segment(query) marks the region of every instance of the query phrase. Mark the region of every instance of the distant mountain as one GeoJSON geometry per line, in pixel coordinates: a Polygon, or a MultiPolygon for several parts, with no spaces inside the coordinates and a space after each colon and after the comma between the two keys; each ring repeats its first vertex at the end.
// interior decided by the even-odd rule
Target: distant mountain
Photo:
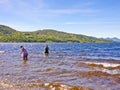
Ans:
{"type": "Polygon", "coordinates": [[[9,27],[4,25],[0,25],[0,34],[6,34],[4,35],[8,34],[12,34],[16,32],[17,32],[17,31],[9,27]]]}
{"type": "Polygon", "coordinates": [[[59,31],[55,30],[47,29],[43,29],[45,30],[40,30],[33,32],[36,36],[40,36],[39,35],[45,38],[52,39],[52,41],[56,41],[54,42],[58,41],[59,43],[59,41],[63,42],[67,42],[65,41],[70,42],[109,42],[109,40],[106,40],[93,37],[79,34],[73,34],[59,31]]]}
{"type": "Polygon", "coordinates": [[[115,37],[111,38],[105,38],[106,40],[110,40],[116,42],[120,42],[120,39],[115,37]]]}
{"type": "Polygon", "coordinates": [[[1,25],[0,26],[0,42],[111,42],[111,41],[103,39],[101,39],[97,38],[84,35],[78,34],[73,34],[59,31],[50,29],[40,30],[32,32],[20,32],[13,29],[7,26],[1,25]]]}

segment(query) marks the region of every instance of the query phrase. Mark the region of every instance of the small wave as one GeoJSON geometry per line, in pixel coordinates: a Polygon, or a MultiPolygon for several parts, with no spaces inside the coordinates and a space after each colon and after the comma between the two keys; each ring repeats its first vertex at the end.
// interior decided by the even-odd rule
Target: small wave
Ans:
{"type": "Polygon", "coordinates": [[[110,74],[120,74],[120,70],[119,69],[111,70],[107,69],[103,69],[102,71],[110,74]]]}
{"type": "Polygon", "coordinates": [[[97,70],[105,73],[112,74],[120,74],[120,70],[119,67],[120,69],[120,64],[111,63],[107,63],[93,62],[85,62],[83,63],[90,65],[88,66],[96,67],[100,67],[95,70],[97,70]]]}
{"type": "Polygon", "coordinates": [[[104,67],[120,67],[120,64],[110,63],[106,63],[94,62],[85,62],[83,63],[89,64],[102,65],[104,67]]]}
{"type": "Polygon", "coordinates": [[[14,85],[6,83],[7,82],[0,82],[0,85],[5,88],[5,87],[9,88],[7,87],[12,88],[14,85]]]}
{"type": "Polygon", "coordinates": [[[51,83],[45,83],[44,86],[47,87],[48,87],[52,90],[93,90],[89,88],[85,88],[77,86],[71,86],[63,84],[59,84],[51,83]]]}
{"type": "Polygon", "coordinates": [[[15,84],[11,85],[4,82],[2,82],[0,83],[5,90],[6,88],[9,89],[13,88],[11,89],[15,88],[13,89],[19,89],[17,88],[21,89],[25,88],[30,89],[28,88],[32,89],[36,88],[40,89],[51,90],[92,90],[92,89],[87,87],[73,86],[63,84],[53,83],[46,83],[42,84],[38,83],[28,83],[24,84],[26,83],[22,84],[15,84]]]}
{"type": "Polygon", "coordinates": [[[0,51],[0,54],[4,54],[6,52],[4,51],[0,51]]]}

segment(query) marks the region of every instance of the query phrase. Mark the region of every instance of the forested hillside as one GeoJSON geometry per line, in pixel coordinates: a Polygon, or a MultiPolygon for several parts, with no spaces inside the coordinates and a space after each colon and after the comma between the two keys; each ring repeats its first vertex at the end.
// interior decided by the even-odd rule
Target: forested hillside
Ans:
{"type": "Polygon", "coordinates": [[[0,42],[111,42],[107,40],[106,40],[93,37],[91,37],[83,35],[78,34],[74,34],[63,32],[62,32],[55,30],[48,29],[44,30],[40,30],[32,32],[20,32],[9,27],[8,26],[0,25],[0,42]]]}

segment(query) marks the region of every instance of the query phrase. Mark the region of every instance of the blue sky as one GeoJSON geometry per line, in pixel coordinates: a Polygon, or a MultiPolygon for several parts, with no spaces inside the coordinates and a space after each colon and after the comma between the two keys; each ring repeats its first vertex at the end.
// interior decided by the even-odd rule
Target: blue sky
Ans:
{"type": "Polygon", "coordinates": [[[90,36],[99,37],[97,38],[106,37],[116,37],[120,38],[120,0],[0,0],[0,24],[9,26],[17,30],[22,31],[33,31],[45,29],[54,29],[60,31],[68,32],[69,33],[82,34],[90,36]]]}

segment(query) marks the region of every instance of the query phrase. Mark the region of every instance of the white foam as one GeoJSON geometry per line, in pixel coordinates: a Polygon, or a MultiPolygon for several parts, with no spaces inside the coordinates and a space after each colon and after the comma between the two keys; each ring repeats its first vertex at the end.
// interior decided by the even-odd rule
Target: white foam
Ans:
{"type": "Polygon", "coordinates": [[[43,85],[48,86],[49,86],[49,83],[46,83],[43,85]]]}
{"type": "Polygon", "coordinates": [[[0,51],[0,54],[4,54],[6,52],[4,51],[0,51]]]}
{"type": "Polygon", "coordinates": [[[111,74],[120,74],[120,70],[117,69],[115,70],[103,69],[102,72],[105,72],[111,74]]]}
{"type": "Polygon", "coordinates": [[[11,87],[9,88],[13,87],[13,85],[3,82],[0,83],[3,87],[11,87]]]}
{"type": "Polygon", "coordinates": [[[120,64],[107,63],[94,62],[85,62],[83,63],[90,64],[103,65],[105,67],[116,67],[120,66],[120,64]]]}
{"type": "Polygon", "coordinates": [[[90,64],[103,65],[104,68],[105,66],[105,68],[100,69],[101,71],[109,74],[120,74],[120,70],[118,69],[110,69],[110,70],[106,68],[107,67],[116,67],[120,66],[120,64],[107,63],[94,62],[85,62],[83,63],[90,64]]]}
{"type": "MultiPolygon", "coordinates": [[[[65,85],[61,84],[59,88],[61,89],[59,90],[67,90],[71,88],[72,88],[72,87],[65,85]]],[[[53,85],[49,83],[45,83],[44,86],[50,86],[48,87],[52,89],[50,90],[56,90],[56,87],[54,87],[55,84],[53,84],[53,85]]],[[[56,84],[56,85],[57,85],[58,84],[56,84]]]]}

